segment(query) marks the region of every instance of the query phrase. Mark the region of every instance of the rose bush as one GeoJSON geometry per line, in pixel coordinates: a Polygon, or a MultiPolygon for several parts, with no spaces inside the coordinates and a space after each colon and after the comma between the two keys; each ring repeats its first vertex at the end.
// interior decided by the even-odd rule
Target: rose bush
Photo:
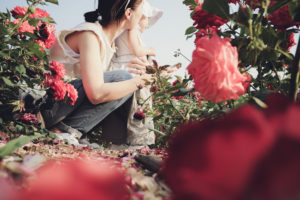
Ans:
{"type": "Polygon", "coordinates": [[[0,13],[0,104],[0,124],[1,130],[7,132],[13,137],[19,134],[33,134],[33,132],[48,133],[40,126],[36,115],[41,105],[50,102],[36,101],[33,97],[41,96],[45,93],[53,99],[52,103],[56,100],[64,101],[73,105],[77,98],[77,90],[71,85],[64,82],[65,69],[62,64],[55,61],[49,61],[49,48],[55,43],[55,30],[54,21],[46,11],[36,7],[39,5],[44,5],[48,2],[58,4],[57,0],[48,0],[44,1],[32,0],[28,0],[28,7],[16,7],[9,12],[5,13],[0,13]]]}

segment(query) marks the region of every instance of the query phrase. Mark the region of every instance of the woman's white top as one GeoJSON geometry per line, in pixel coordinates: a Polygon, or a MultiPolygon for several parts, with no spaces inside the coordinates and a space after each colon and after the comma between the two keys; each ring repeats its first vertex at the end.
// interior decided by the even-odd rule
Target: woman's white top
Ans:
{"type": "Polygon", "coordinates": [[[55,44],[51,47],[50,52],[50,59],[55,60],[63,64],[66,70],[66,74],[67,78],[81,78],[80,69],[80,55],[72,50],[66,42],[66,37],[71,34],[78,31],[90,31],[94,32],[97,36],[100,43],[100,53],[102,64],[98,67],[102,67],[104,72],[108,70],[110,63],[112,57],[115,52],[115,46],[110,43],[101,26],[98,22],[92,23],[87,22],[80,24],[72,29],[59,31],[56,36],[56,40],[55,44]]]}

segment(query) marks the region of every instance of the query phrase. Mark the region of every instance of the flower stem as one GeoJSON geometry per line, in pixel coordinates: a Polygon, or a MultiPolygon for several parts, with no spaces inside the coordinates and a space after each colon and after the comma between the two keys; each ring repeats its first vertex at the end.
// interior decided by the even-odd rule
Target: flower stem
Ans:
{"type": "Polygon", "coordinates": [[[300,36],[299,34],[299,38],[296,52],[294,60],[292,65],[291,72],[290,90],[290,98],[292,98],[295,102],[297,99],[298,90],[299,84],[299,69],[300,51],[300,36]]]}

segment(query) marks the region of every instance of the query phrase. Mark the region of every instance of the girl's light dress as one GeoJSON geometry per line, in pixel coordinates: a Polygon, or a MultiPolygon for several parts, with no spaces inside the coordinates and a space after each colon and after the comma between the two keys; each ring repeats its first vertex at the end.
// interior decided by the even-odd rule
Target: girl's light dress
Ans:
{"type": "MultiPolygon", "coordinates": [[[[153,119],[149,117],[146,117],[143,124],[143,120],[138,120],[134,118],[134,114],[139,107],[139,102],[143,102],[143,101],[147,100],[144,107],[145,108],[152,109],[152,102],[150,90],[149,85],[135,92],[132,104],[132,108],[129,116],[127,128],[128,128],[128,142],[133,145],[150,145],[155,143],[155,135],[153,131],[149,130],[149,128],[154,129],[153,119]]],[[[109,70],[117,70],[121,69],[128,70],[127,65],[129,61],[137,57],[132,54],[129,48],[128,37],[128,31],[124,31],[115,41],[116,48],[116,52],[113,56],[109,70]]],[[[139,35],[137,36],[141,46],[145,46],[141,38],[140,32],[138,31],[139,35]]]]}

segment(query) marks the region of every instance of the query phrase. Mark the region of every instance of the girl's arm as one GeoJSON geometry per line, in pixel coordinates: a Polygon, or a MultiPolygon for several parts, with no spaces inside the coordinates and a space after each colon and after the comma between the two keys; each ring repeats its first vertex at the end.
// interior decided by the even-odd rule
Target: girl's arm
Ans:
{"type": "Polygon", "coordinates": [[[138,32],[137,28],[132,28],[134,29],[128,30],[128,39],[129,47],[131,51],[135,56],[140,57],[148,55],[151,56],[155,56],[156,54],[154,49],[153,48],[149,48],[143,47],[138,38],[138,32]]]}
{"type": "Polygon", "coordinates": [[[137,90],[140,84],[144,85],[147,77],[142,76],[133,78],[129,80],[118,82],[108,83],[104,83],[103,71],[101,66],[100,51],[100,42],[97,37],[93,32],[89,31],[84,31],[82,32],[77,32],[68,39],[67,42],[73,50],[79,52],[80,56],[80,64],[82,80],[85,92],[89,100],[93,104],[98,104],[103,102],[107,102],[119,99],[137,90]]]}

